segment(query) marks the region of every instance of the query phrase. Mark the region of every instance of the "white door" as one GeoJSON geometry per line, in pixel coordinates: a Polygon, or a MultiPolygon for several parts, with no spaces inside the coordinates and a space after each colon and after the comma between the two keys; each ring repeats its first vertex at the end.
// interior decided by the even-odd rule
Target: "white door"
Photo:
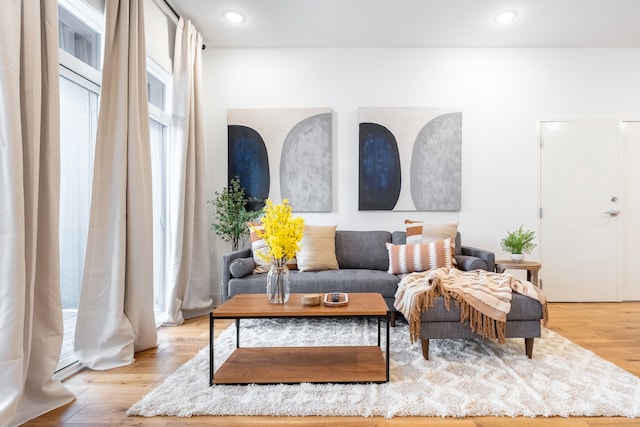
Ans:
{"type": "Polygon", "coordinates": [[[541,141],[540,156],[540,203],[541,211],[539,241],[542,286],[550,301],[620,301],[618,286],[618,197],[618,122],[614,120],[540,122],[541,141]]]}
{"type": "Polygon", "coordinates": [[[640,122],[622,122],[620,128],[620,138],[621,200],[620,208],[622,212],[620,216],[621,255],[620,266],[622,300],[640,300],[640,247],[640,169],[638,165],[640,158],[640,122]]]}

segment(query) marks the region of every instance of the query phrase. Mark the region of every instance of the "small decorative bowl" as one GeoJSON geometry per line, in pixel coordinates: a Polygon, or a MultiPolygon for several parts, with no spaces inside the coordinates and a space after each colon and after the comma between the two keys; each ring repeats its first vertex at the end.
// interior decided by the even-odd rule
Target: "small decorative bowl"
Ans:
{"type": "Polygon", "coordinates": [[[322,296],[319,294],[303,294],[301,299],[302,301],[302,305],[305,306],[316,306],[320,305],[322,296]]]}

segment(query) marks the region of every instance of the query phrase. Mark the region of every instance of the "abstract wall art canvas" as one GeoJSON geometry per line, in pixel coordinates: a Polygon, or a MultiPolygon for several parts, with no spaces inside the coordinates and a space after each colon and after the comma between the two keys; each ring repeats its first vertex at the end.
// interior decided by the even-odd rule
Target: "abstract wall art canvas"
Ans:
{"type": "Polygon", "coordinates": [[[332,210],[332,111],[327,108],[296,108],[294,109],[228,109],[228,179],[238,176],[247,196],[263,200],[269,197],[276,203],[286,197],[296,212],[327,212],[332,210]]]}
{"type": "Polygon", "coordinates": [[[428,211],[459,211],[461,207],[461,159],[462,137],[462,111],[452,109],[419,108],[359,108],[359,210],[428,211]]]}

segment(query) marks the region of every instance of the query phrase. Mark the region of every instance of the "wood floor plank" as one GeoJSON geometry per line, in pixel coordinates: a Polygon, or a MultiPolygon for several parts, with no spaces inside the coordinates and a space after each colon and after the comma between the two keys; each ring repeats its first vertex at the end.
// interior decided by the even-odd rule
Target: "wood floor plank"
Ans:
{"type": "MultiPolygon", "coordinates": [[[[107,371],[96,371],[84,370],[64,382],[77,395],[76,401],[28,422],[26,426],[64,426],[69,427],[92,426],[184,426],[239,426],[243,425],[260,426],[316,426],[339,425],[348,427],[391,426],[413,427],[426,425],[471,427],[532,426],[558,426],[581,427],[612,426],[640,426],[640,419],[589,417],[514,418],[506,417],[435,418],[413,417],[398,417],[390,419],[379,417],[206,417],[181,418],[177,417],[126,417],[125,410],[149,392],[183,363],[195,356],[198,351],[208,345],[209,317],[205,315],[188,321],[178,327],[165,327],[158,330],[159,347],[155,349],[137,353],[135,362],[128,366],[107,371]]],[[[549,328],[637,376],[640,376],[640,302],[619,303],[552,303],[549,308],[550,314],[549,328]]],[[[233,322],[217,320],[215,335],[219,334],[233,322]]]]}

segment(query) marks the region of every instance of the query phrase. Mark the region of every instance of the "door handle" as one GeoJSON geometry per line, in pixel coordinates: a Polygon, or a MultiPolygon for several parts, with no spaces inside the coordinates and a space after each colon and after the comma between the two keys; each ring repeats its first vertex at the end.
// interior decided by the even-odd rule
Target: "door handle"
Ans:
{"type": "Polygon", "coordinates": [[[616,209],[612,209],[604,213],[608,214],[613,217],[617,216],[622,212],[616,209]]]}

